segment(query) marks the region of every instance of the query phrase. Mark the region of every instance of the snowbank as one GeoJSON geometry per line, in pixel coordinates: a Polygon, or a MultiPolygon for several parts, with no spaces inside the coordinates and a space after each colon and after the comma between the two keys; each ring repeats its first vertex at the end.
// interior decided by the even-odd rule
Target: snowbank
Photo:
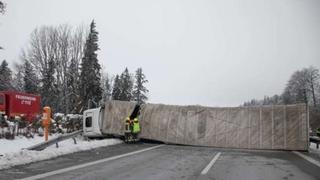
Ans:
{"type": "Polygon", "coordinates": [[[17,165],[27,164],[33,162],[50,159],[66,154],[93,149],[95,148],[113,145],[121,143],[123,141],[116,139],[109,139],[99,140],[85,141],[81,139],[77,139],[77,144],[74,144],[73,140],[71,139],[59,143],[59,148],[56,148],[55,145],[49,147],[42,151],[31,151],[20,148],[25,148],[43,141],[43,137],[39,138],[39,139],[35,137],[35,139],[20,138],[16,140],[11,140],[11,142],[5,142],[10,140],[0,140],[0,151],[2,156],[0,156],[0,169],[5,169],[17,165]]]}
{"type": "Polygon", "coordinates": [[[316,156],[320,159],[320,146],[318,150],[316,147],[316,144],[314,143],[310,143],[309,149],[309,153],[311,153],[316,156]]]}
{"type": "MultiPolygon", "coordinates": [[[[6,153],[8,153],[19,152],[21,149],[26,148],[39,143],[44,142],[44,137],[42,137],[35,135],[34,138],[27,138],[23,136],[16,136],[14,140],[2,139],[0,139],[0,157],[6,153]]],[[[53,135],[48,137],[50,139],[57,136],[58,135],[53,135]]]]}

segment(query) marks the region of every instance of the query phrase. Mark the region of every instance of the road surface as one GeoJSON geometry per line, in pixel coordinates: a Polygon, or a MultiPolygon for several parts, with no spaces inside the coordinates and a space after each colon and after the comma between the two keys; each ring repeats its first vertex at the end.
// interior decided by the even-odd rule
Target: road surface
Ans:
{"type": "Polygon", "coordinates": [[[222,180],[270,180],[274,179],[281,180],[313,180],[320,179],[320,168],[297,155],[289,151],[262,151],[232,150],[215,148],[168,145],[148,144],[121,144],[88,151],[71,154],[45,161],[19,166],[9,169],[0,171],[0,179],[57,179],[103,179],[120,180],[124,179],[135,180],[150,179],[154,180],[187,179],[196,179],[203,180],[207,179],[222,180]]]}

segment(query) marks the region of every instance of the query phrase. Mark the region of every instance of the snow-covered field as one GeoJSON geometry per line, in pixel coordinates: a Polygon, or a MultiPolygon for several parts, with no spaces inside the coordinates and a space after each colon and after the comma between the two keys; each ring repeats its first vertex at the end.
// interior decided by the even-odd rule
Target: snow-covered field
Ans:
{"type": "MultiPolygon", "coordinates": [[[[94,140],[88,141],[82,140],[82,138],[77,138],[77,144],[74,144],[73,140],[69,139],[59,143],[59,148],[57,148],[53,145],[49,147],[42,151],[31,151],[23,149],[39,143],[44,141],[44,137],[35,136],[33,139],[28,139],[24,137],[17,137],[13,140],[0,139],[0,169],[8,168],[17,165],[25,164],[38,161],[54,158],[62,155],[96,148],[118,144],[122,142],[121,140],[115,139],[94,140]]],[[[55,135],[49,137],[49,139],[55,137],[55,135]]]]}

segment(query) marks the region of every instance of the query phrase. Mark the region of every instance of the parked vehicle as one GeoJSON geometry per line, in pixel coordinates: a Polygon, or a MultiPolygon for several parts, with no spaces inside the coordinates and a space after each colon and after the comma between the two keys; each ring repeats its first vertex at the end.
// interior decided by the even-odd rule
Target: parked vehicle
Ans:
{"type": "Polygon", "coordinates": [[[38,95],[29,94],[20,92],[12,91],[0,91],[0,116],[2,116],[6,115],[9,120],[12,119],[16,119],[16,117],[18,117],[29,122],[33,122],[40,114],[41,110],[40,109],[40,101],[41,97],[38,95]]]}

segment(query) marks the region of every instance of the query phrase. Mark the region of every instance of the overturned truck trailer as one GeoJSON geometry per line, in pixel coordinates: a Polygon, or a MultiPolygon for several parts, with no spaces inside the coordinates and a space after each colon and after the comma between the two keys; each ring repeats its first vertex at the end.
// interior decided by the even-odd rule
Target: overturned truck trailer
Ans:
{"type": "MultiPolygon", "coordinates": [[[[190,145],[233,148],[260,149],[302,150],[308,150],[308,110],[304,104],[290,105],[265,106],[253,107],[235,107],[221,108],[197,106],[182,106],[155,104],[146,104],[142,106],[141,113],[139,117],[141,126],[140,138],[155,140],[167,143],[190,145]]],[[[104,114],[101,131],[105,134],[123,135],[124,129],[124,118],[128,116],[132,111],[135,105],[134,103],[121,101],[110,101],[105,104],[104,114]]]]}

